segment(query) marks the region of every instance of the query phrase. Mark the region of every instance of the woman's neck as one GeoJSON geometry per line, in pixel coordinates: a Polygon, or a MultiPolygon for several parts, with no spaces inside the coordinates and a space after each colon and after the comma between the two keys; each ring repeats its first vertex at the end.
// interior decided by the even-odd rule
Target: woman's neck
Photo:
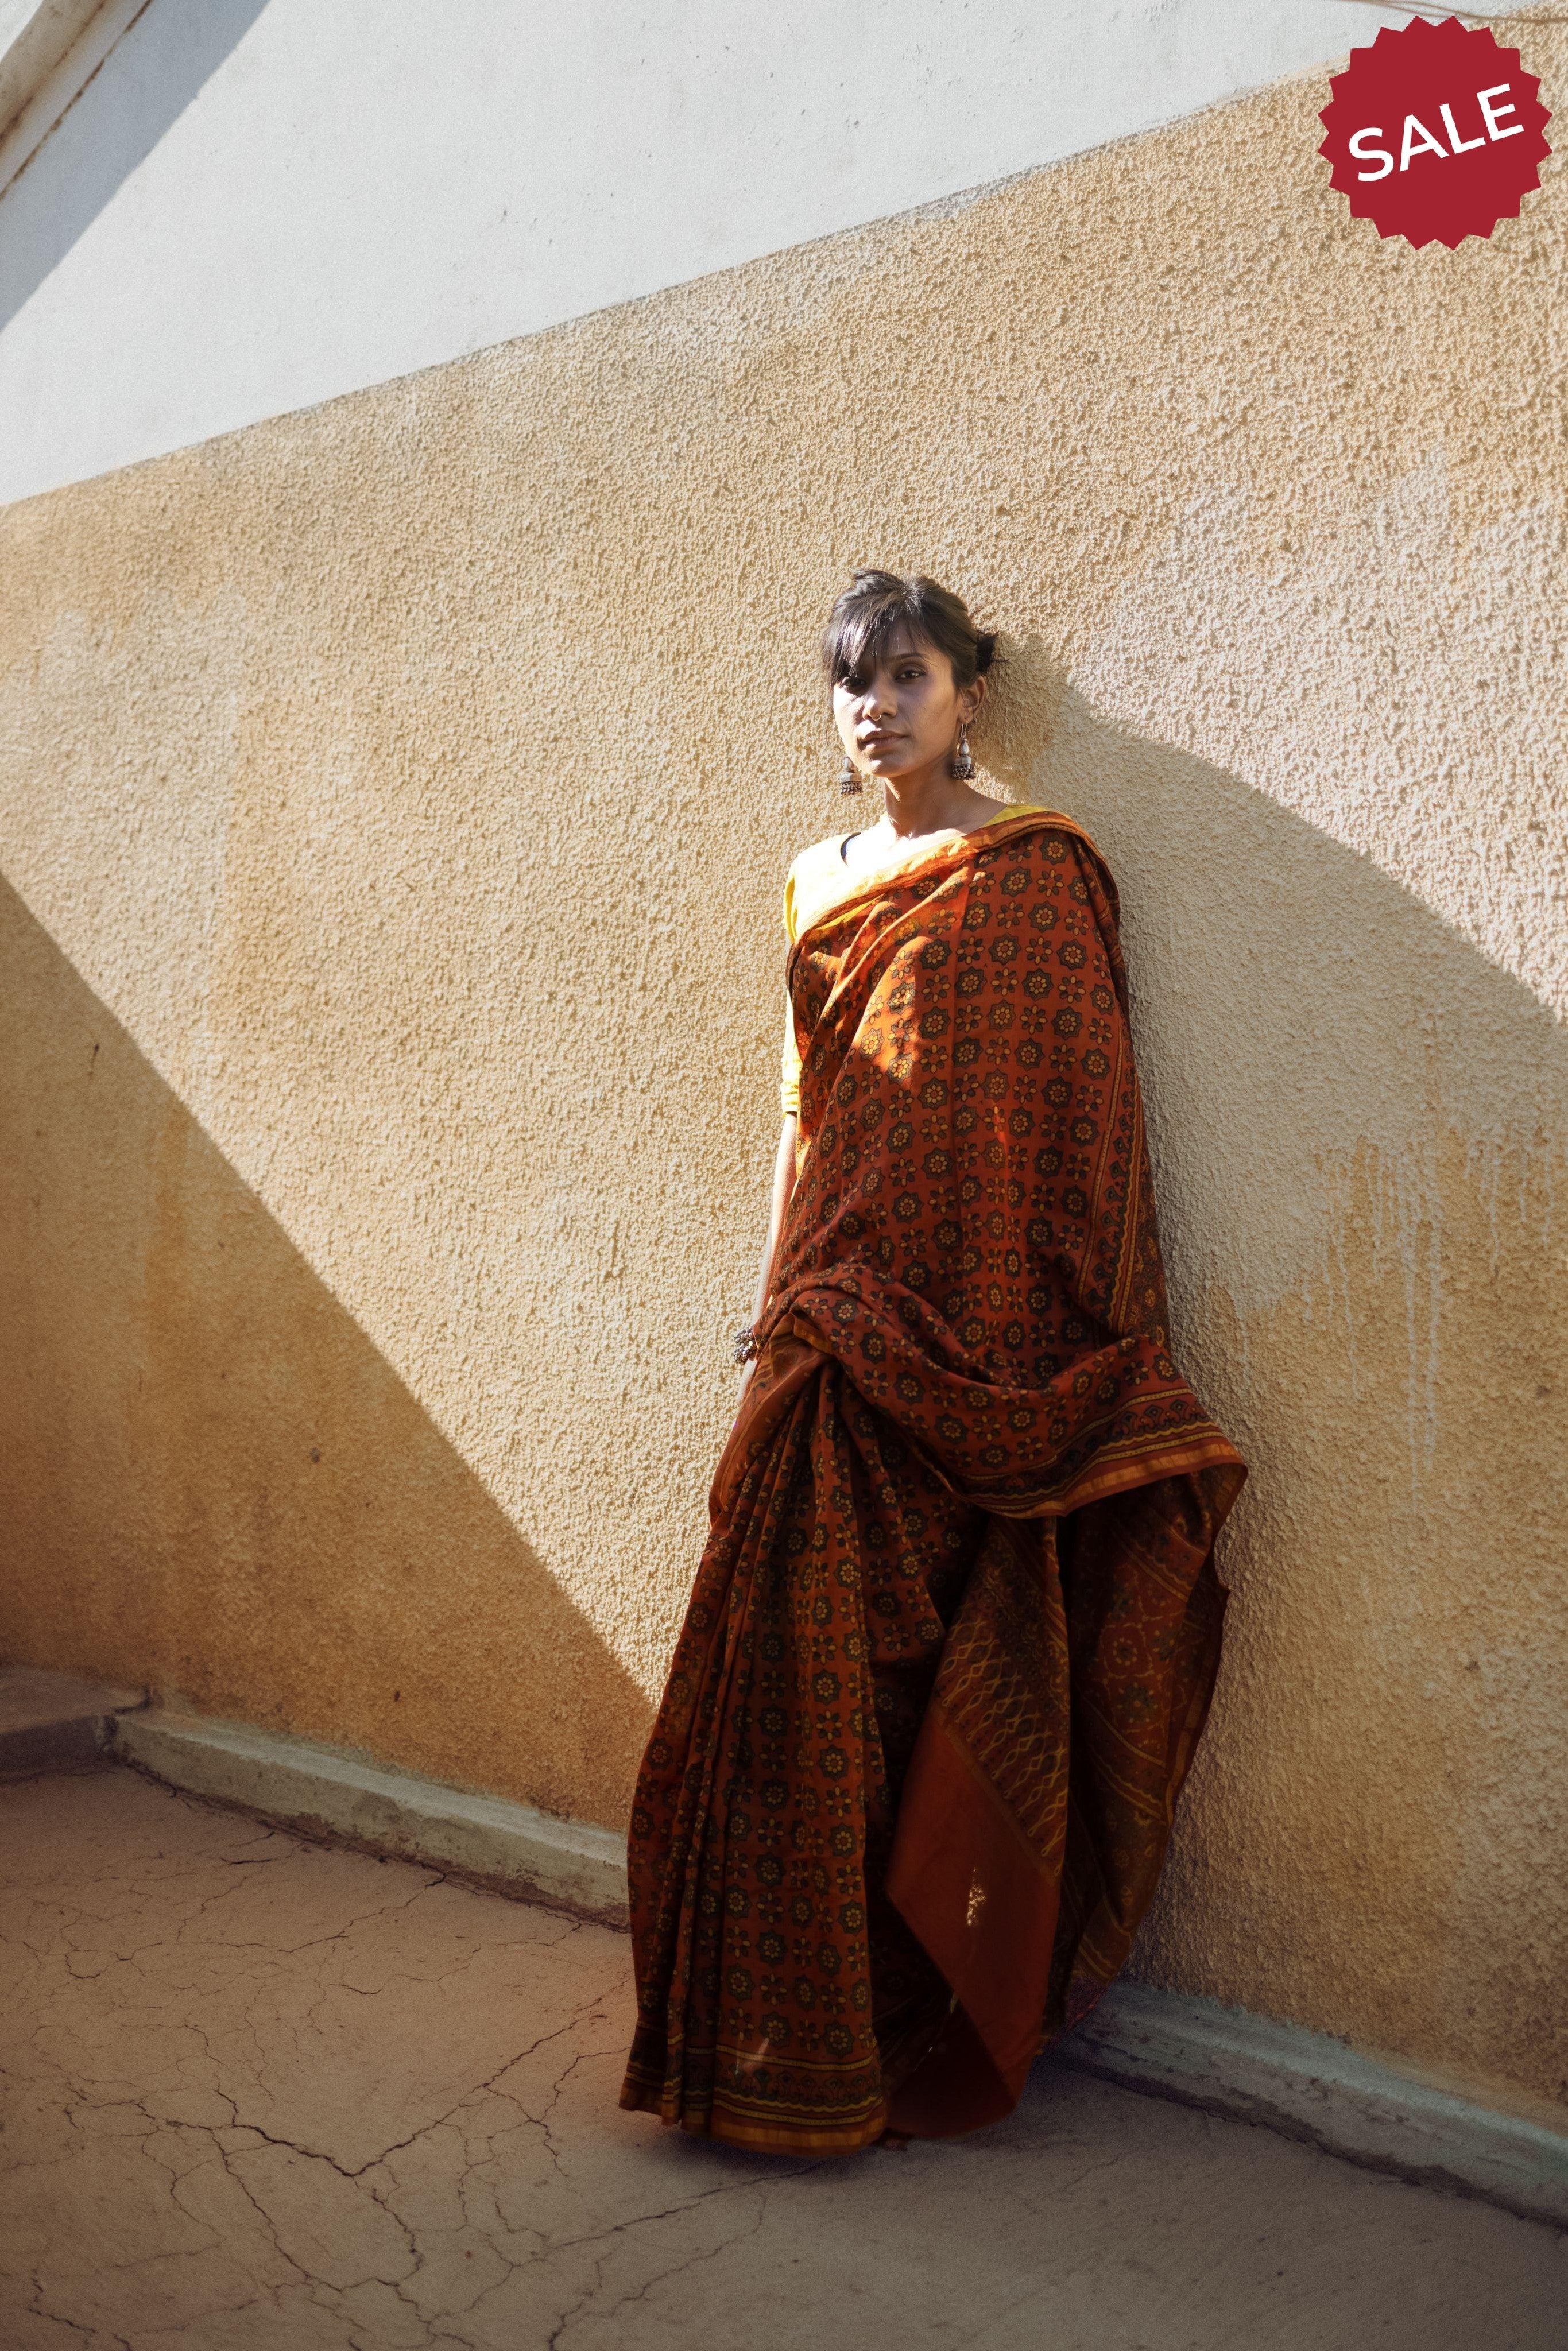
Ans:
{"type": "Polygon", "coordinates": [[[896,839],[910,839],[942,831],[969,829],[990,814],[997,804],[968,783],[950,777],[943,765],[907,776],[883,778],[883,821],[896,839]]]}

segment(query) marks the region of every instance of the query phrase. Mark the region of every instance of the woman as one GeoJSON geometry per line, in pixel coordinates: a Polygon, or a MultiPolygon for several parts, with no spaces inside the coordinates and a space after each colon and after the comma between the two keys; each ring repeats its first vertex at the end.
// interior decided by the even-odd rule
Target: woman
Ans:
{"type": "Polygon", "coordinates": [[[995,642],[934,581],[862,570],[835,605],[824,643],[849,791],[869,772],[883,787],[881,821],[804,852],[790,872],[784,1130],[739,1412],[713,1486],[711,1532],[636,1792],[629,1853],[640,2017],[621,2103],[746,2147],[791,2153],[852,2151],[890,2134],[948,2135],[1007,2114],[1042,2042],[1083,2018],[1120,1967],[1152,1894],[1217,1669],[1223,1600],[1210,1552],[1246,1471],[1171,1363],[1156,1228],[1128,1029],[1114,885],[1088,837],[1064,816],[996,803],[973,789],[967,735],[982,704],[995,642]]]}

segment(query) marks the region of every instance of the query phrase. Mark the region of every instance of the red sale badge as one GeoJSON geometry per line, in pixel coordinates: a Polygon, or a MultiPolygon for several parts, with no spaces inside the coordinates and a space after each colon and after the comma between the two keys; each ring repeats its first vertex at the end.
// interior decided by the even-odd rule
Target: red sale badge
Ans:
{"type": "Polygon", "coordinates": [[[1517,217],[1522,195],[1539,185],[1539,164],[1551,152],[1542,132],[1551,114],[1538,102],[1539,78],[1522,71],[1519,50],[1500,47],[1488,28],[1467,29],[1453,16],[1437,23],[1418,16],[1399,29],[1385,27],[1371,47],[1354,49],[1347,70],[1331,79],[1333,99],[1320,114],[1327,133],[1319,151],[1333,165],[1332,186],[1347,195],[1354,217],[1372,219],[1382,236],[1402,235],[1416,248],[1437,239],[1453,249],[1468,235],[1489,238],[1499,219],[1517,217]]]}

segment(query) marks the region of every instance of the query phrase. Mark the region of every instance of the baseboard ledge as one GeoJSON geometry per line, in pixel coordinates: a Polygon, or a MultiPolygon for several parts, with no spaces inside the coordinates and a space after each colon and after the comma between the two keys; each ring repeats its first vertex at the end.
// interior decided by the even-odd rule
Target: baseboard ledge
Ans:
{"type": "Polygon", "coordinates": [[[1085,2025],[1056,2045],[1046,2063],[1069,2065],[1135,2090],[1264,2126],[1402,2181],[1479,2198],[1528,2220],[1568,2229],[1568,2115],[1557,2126],[1546,2101],[1520,2100],[1521,2106],[1542,2109],[1542,2119],[1464,2096],[1324,2035],[1192,1996],[1130,1983],[1114,1985],[1085,2025]]]}
{"type": "Polygon", "coordinates": [[[376,1766],[319,1744],[246,1726],[155,1708],[119,1719],[112,1750],[124,1760],[175,1789],[241,1808],[304,1834],[375,1854],[422,1864],[517,1898],[537,1900],[618,1927],[627,1923],[627,1890],[623,1837],[598,1825],[561,1820],[511,1800],[450,1788],[400,1770],[376,1766]]]}
{"type": "Polygon", "coordinates": [[[117,1717],[146,1705],[146,1691],[92,1681],[54,1669],[8,1666],[0,1668],[0,1782],[94,1765],[111,1744],[117,1717]]]}

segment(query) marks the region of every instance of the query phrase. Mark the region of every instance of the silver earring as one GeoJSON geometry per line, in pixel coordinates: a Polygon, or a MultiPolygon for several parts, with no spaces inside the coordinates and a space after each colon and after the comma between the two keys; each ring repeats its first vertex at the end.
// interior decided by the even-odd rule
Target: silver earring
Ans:
{"type": "Polygon", "coordinates": [[[975,763],[967,744],[967,725],[961,725],[955,751],[950,759],[948,770],[950,778],[956,780],[971,780],[976,771],[975,763]]]}
{"type": "Polygon", "coordinates": [[[860,772],[847,751],[838,779],[841,796],[849,797],[860,794],[863,789],[863,781],[860,772]]]}

